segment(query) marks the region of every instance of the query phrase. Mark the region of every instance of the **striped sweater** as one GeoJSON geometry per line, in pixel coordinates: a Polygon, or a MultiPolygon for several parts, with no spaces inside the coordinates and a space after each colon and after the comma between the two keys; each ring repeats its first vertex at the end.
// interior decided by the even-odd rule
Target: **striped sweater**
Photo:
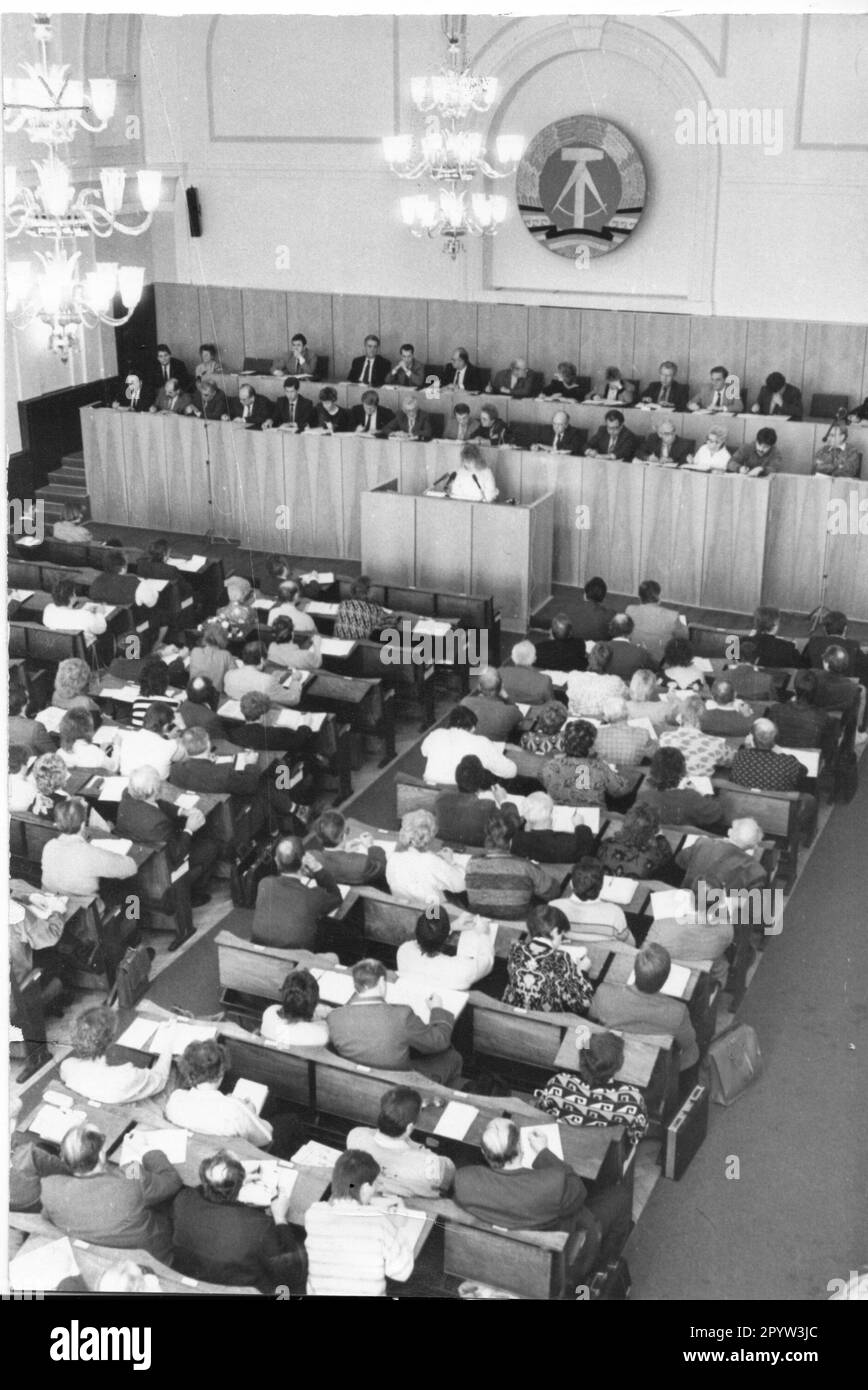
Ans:
{"type": "Polygon", "coordinates": [[[377,1208],[365,1206],[350,1198],[318,1203],[309,1207],[305,1218],[308,1265],[307,1294],[322,1296],[382,1297],[385,1293],[387,1277],[402,1282],[410,1278],[414,1263],[412,1250],[399,1235],[388,1215],[377,1208]]]}

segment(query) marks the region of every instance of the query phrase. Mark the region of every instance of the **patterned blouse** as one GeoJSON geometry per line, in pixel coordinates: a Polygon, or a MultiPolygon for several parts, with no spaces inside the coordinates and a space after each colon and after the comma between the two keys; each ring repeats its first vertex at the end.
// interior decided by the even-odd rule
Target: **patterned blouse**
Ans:
{"type": "Polygon", "coordinates": [[[507,962],[508,984],[502,1001],[514,1007],[545,1012],[568,1012],[586,1015],[593,996],[591,983],[567,953],[557,949],[549,939],[536,937],[527,942],[517,942],[511,947],[507,962]]]}
{"type": "Polygon", "coordinates": [[[564,753],[556,753],[539,770],[539,779],[556,805],[603,805],[606,791],[617,796],[626,794],[630,788],[630,781],[614,770],[605,762],[593,756],[584,759],[567,757],[564,753]]]}
{"type": "Polygon", "coordinates": [[[639,847],[622,841],[617,835],[599,845],[596,856],[602,865],[606,874],[642,879],[658,877],[661,871],[671,866],[673,859],[672,849],[665,836],[657,834],[645,846],[639,847]]]}
{"type": "Polygon", "coordinates": [[[712,776],[716,768],[730,765],[736,750],[729,746],[724,738],[705,734],[695,727],[688,725],[661,733],[659,740],[660,747],[672,747],[680,750],[684,754],[686,765],[686,776],[712,776]]]}
{"type": "Polygon", "coordinates": [[[604,1126],[625,1124],[629,1143],[638,1143],[647,1132],[648,1122],[645,1101],[637,1087],[617,1082],[603,1086],[593,1086],[574,1073],[558,1073],[549,1079],[544,1087],[535,1091],[534,1096],[539,1108],[572,1126],[604,1126]]]}
{"type": "Polygon", "coordinates": [[[553,733],[547,733],[540,731],[530,731],[522,735],[520,745],[526,751],[538,754],[549,754],[563,751],[563,730],[553,733]]]}
{"type": "Polygon", "coordinates": [[[335,621],[334,634],[335,638],[343,640],[364,640],[370,638],[372,632],[381,628],[389,622],[389,616],[380,605],[361,599],[347,599],[341,601],[335,621]]]}

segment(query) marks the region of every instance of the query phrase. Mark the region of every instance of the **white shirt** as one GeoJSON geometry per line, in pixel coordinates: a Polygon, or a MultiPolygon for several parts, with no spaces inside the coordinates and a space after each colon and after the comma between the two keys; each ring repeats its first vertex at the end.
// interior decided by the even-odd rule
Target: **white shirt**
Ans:
{"type": "Polygon", "coordinates": [[[561,910],[570,922],[572,936],[588,941],[614,939],[631,943],[633,939],[629,931],[623,910],[617,905],[599,900],[583,901],[572,895],[568,898],[555,900],[550,905],[561,910]]]}
{"type": "Polygon", "coordinates": [[[58,749],[59,756],[69,768],[91,768],[113,773],[117,770],[117,759],[115,755],[110,755],[94,743],[90,743],[83,739],[76,739],[71,750],[58,749]]]}
{"type": "Polygon", "coordinates": [[[496,776],[507,779],[516,776],[517,766],[505,756],[500,745],[482,736],[463,729],[436,729],[426,737],[421,746],[421,753],[427,760],[423,778],[429,783],[454,785],[457,765],[466,756],[477,756],[487,770],[496,776]]]}
{"type": "Polygon", "coordinates": [[[72,633],[83,632],[90,642],[107,630],[106,618],[98,613],[94,613],[82,608],[73,608],[49,603],[45,608],[42,616],[43,626],[48,630],[72,633]]]}
{"type": "Polygon", "coordinates": [[[268,616],[268,626],[273,626],[279,617],[286,616],[291,619],[295,630],[317,632],[316,624],[313,618],[308,614],[291,603],[280,603],[270,610],[268,616]]]}
{"type": "Polygon", "coordinates": [[[396,961],[398,974],[423,977],[432,990],[468,990],[491,971],[494,961],[494,948],[491,936],[469,929],[459,933],[456,956],[440,954],[433,956],[425,955],[415,940],[405,941],[398,947],[396,961]]]}
{"type": "Polygon", "coordinates": [[[454,479],[449,488],[449,497],[458,500],[493,502],[499,494],[492,470],[485,466],[472,471],[463,468],[459,468],[454,479]]]}
{"type": "Polygon", "coordinates": [[[695,452],[691,467],[700,471],[725,471],[730,460],[731,456],[727,448],[722,447],[713,452],[707,444],[703,444],[695,452]]]}
{"type": "Polygon", "coordinates": [[[234,1095],[222,1093],[207,1082],[187,1090],[179,1089],[174,1091],[166,1104],[165,1117],[171,1123],[201,1134],[232,1138],[242,1138],[260,1147],[270,1144],[273,1135],[272,1126],[261,1118],[242,1100],[234,1095]]]}
{"type": "Polygon", "coordinates": [[[386,868],[386,879],[392,893],[402,900],[416,904],[423,908],[432,900],[442,903],[445,892],[460,893],[465,890],[465,871],[457,864],[448,862],[433,850],[421,851],[409,846],[406,850],[397,850],[388,856],[386,868]]]}
{"type": "Polygon", "coordinates": [[[326,1047],[330,1041],[327,1023],[321,1020],[301,1021],[291,1022],[281,1016],[280,1005],[275,1004],[266,1009],[263,1015],[260,1029],[262,1037],[283,1047],[326,1047]]]}
{"type": "Polygon", "coordinates": [[[24,812],[29,810],[35,799],[37,794],[35,786],[21,773],[9,774],[7,782],[7,809],[11,812],[24,812]]]}
{"type": "Polygon", "coordinates": [[[143,1100],[156,1094],[164,1088],[170,1072],[172,1056],[167,1052],[158,1056],[150,1069],[140,1068],[128,1062],[118,1066],[109,1066],[105,1058],[87,1059],[68,1057],[60,1064],[60,1079],[66,1086],[91,1100],[111,1104],[143,1100]]]}
{"type": "Polygon", "coordinates": [[[405,1138],[388,1136],[373,1128],[357,1127],[347,1135],[346,1148],[370,1153],[380,1166],[380,1179],[385,1190],[405,1197],[417,1195],[434,1199],[450,1186],[454,1177],[454,1166],[448,1158],[442,1158],[423,1145],[405,1138]]]}
{"type": "Polygon", "coordinates": [[[174,741],[168,740],[151,730],[123,730],[117,731],[120,742],[119,767],[120,775],[128,777],[139,768],[147,766],[153,767],[163,781],[168,779],[173,758],[177,753],[178,746],[174,741]]]}

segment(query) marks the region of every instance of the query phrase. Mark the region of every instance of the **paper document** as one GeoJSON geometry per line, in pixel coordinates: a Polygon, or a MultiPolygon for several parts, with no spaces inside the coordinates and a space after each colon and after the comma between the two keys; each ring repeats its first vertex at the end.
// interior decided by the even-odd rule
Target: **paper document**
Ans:
{"type": "Polygon", "coordinates": [[[85,1121],[87,1117],[85,1110],[64,1108],[44,1103],[28,1127],[32,1132],[49,1141],[60,1144],[69,1131],[85,1121]]]}
{"type": "Polygon", "coordinates": [[[451,990],[434,990],[427,980],[420,980],[412,976],[403,976],[387,983],[386,998],[389,1003],[409,1005],[425,1024],[430,1022],[430,1008],[426,1002],[431,993],[437,993],[442,1001],[441,1007],[451,1013],[457,1018],[467,1004],[468,996],[466,992],[451,990]]]}
{"type": "Polygon", "coordinates": [[[63,709],[51,706],[41,711],[35,716],[37,722],[40,722],[47,731],[51,733],[57,733],[61,722],[67,711],[63,709]]]}
{"type": "Polygon", "coordinates": [[[308,614],[312,616],[319,616],[336,617],[339,610],[339,604],[335,603],[329,603],[315,600],[307,603],[305,609],[308,614]]]}
{"type": "Polygon", "coordinates": [[[693,845],[697,843],[700,838],[700,836],[696,834],[691,834],[685,836],[681,846],[682,849],[690,849],[693,845]]]}
{"type": "Polygon", "coordinates": [[[320,996],[325,1002],[337,1005],[346,1004],[355,992],[353,980],[350,973],[342,973],[335,971],[323,971],[315,970],[311,972],[318,980],[320,996]]]}
{"type": "Polygon", "coordinates": [[[316,732],[320,730],[327,716],[325,712],[301,712],[291,709],[282,709],[274,722],[274,727],[281,727],[296,730],[303,728],[308,728],[316,732]]]}
{"type": "Polygon", "coordinates": [[[8,591],[8,602],[24,602],[33,597],[35,591],[23,589],[12,589],[8,591]]]}
{"type": "Polygon", "coordinates": [[[118,1045],[133,1049],[144,1051],[150,1050],[148,1045],[160,1026],[156,1020],[143,1017],[136,1017],[117,1040],[118,1045]]]}
{"type": "Polygon", "coordinates": [[[441,1136],[461,1140],[465,1137],[479,1113],[476,1107],[462,1102],[450,1101],[444,1109],[434,1129],[434,1133],[441,1136]]]}
{"type": "Polygon", "coordinates": [[[357,643],[353,640],[337,639],[332,637],[322,637],[321,642],[321,651],[323,655],[335,658],[345,658],[349,656],[357,643]]]}
{"type": "Polygon", "coordinates": [[[185,572],[197,572],[204,568],[207,563],[207,557],[203,555],[193,555],[188,558],[173,557],[167,562],[174,567],[185,572]]]}
{"type": "Polygon", "coordinates": [[[241,1100],[252,1102],[255,1113],[260,1115],[268,1095],[268,1086],[264,1084],[243,1078],[239,1078],[233,1090],[232,1094],[241,1100]]]}
{"type": "Polygon", "coordinates": [[[36,891],[28,896],[28,905],[33,914],[45,921],[54,913],[63,914],[68,906],[68,897],[56,894],[50,894],[36,891]]]}
{"type": "Polygon", "coordinates": [[[238,1199],[245,1204],[262,1207],[269,1206],[278,1195],[289,1197],[298,1179],[298,1170],[285,1163],[277,1161],[252,1159],[243,1161],[246,1177],[238,1199]]]}
{"type": "Polygon", "coordinates": [[[413,636],[426,635],[440,637],[447,635],[452,629],[452,623],[425,617],[415,622],[412,629],[413,636]]]}
{"type": "Polygon", "coordinates": [[[110,698],[116,701],[132,703],[139,698],[140,689],[137,683],[127,683],[120,686],[103,686],[98,693],[100,697],[110,698]]]}
{"type": "Polygon", "coordinates": [[[684,889],[671,889],[652,892],[651,897],[651,904],[654,920],[677,918],[683,916],[688,916],[695,913],[695,903],[692,891],[684,889]]]}
{"type": "Polygon", "coordinates": [[[128,855],[133,843],[131,839],[117,838],[110,839],[96,839],[89,841],[92,845],[120,855],[128,855]]]}
{"type": "Polygon", "coordinates": [[[333,583],[335,577],[333,572],[327,572],[319,573],[315,571],[299,575],[302,584],[309,584],[317,581],[321,586],[329,585],[333,583]]]}
{"type": "Polygon", "coordinates": [[[568,672],[549,670],[542,672],[550,677],[553,686],[557,688],[562,688],[566,686],[568,681],[568,672]]]}
{"type": "Polygon", "coordinates": [[[631,902],[638,886],[638,880],[627,877],[617,877],[604,875],[603,885],[599,895],[602,900],[616,904],[625,905],[631,902]]]}
{"type": "Polygon", "coordinates": [[[693,775],[683,779],[679,785],[679,789],[693,789],[702,795],[709,796],[714,796],[714,788],[710,777],[693,775]]]}
{"type": "Polygon", "coordinates": [[[567,806],[554,806],[552,814],[552,829],[557,832],[566,833],[571,833],[577,826],[584,825],[588,827],[595,833],[599,831],[600,819],[600,808],[579,808],[567,806]]]}
{"type": "Polygon", "coordinates": [[[638,728],[644,731],[652,738],[657,739],[657,734],[650,719],[646,717],[640,717],[642,718],[628,719],[627,722],[630,727],[638,728]]]}
{"type": "Polygon", "coordinates": [[[332,1169],[335,1163],[340,1156],[341,1151],[315,1141],[309,1141],[293,1154],[293,1163],[301,1167],[312,1167],[332,1169]]]}
{"type": "Polygon", "coordinates": [[[160,1052],[170,1049],[175,1056],[181,1055],[190,1043],[213,1040],[218,1034],[218,1025],[173,1019],[159,1024],[151,1042],[150,1051],[160,1052]]]}
{"type": "Polygon", "coordinates": [[[809,777],[815,778],[818,773],[820,754],[820,749],[791,748],[778,746],[775,751],[782,754],[788,754],[798,760],[805,767],[809,777]]]}
{"type": "Polygon", "coordinates": [[[558,1124],[532,1125],[521,1127],[519,1131],[520,1149],[520,1155],[523,1166],[528,1168],[532,1167],[537,1154],[536,1150],[532,1148],[529,1141],[531,1135],[543,1136],[546,1141],[546,1147],[555,1155],[563,1160],[564,1156],[560,1130],[558,1124]]]}
{"type": "MultiPolygon", "coordinates": [[[[660,993],[676,999],[683,999],[690,980],[690,971],[687,967],[673,962],[670,968],[670,972],[665,983],[660,989],[660,993]]],[[[631,986],[635,984],[635,972],[631,972],[627,984],[631,986]]]]}
{"type": "Polygon", "coordinates": [[[276,606],[276,599],[260,596],[253,599],[252,606],[259,611],[269,611],[276,606]]]}
{"type": "Polygon", "coordinates": [[[186,1160],[188,1135],[185,1129],[144,1129],[138,1126],[125,1135],[118,1159],[119,1165],[123,1166],[140,1160],[145,1153],[156,1150],[163,1153],[171,1163],[182,1163],[186,1160]]]}
{"type": "Polygon", "coordinates": [[[218,710],[219,717],[239,721],[243,720],[240,702],[236,700],[229,699],[222,704],[218,710]]]}
{"type": "Polygon", "coordinates": [[[79,1277],[79,1271],[69,1239],[63,1237],[32,1249],[29,1244],[9,1263],[9,1282],[12,1289],[22,1291],[54,1291],[65,1277],[79,1277]]]}
{"type": "Polygon", "coordinates": [[[93,779],[84,790],[90,791],[97,780],[101,782],[98,793],[98,800],[112,802],[120,802],[122,796],[128,785],[129,778],[121,776],[106,776],[99,779],[93,779]]]}
{"type": "Polygon", "coordinates": [[[531,706],[527,704],[517,703],[517,707],[521,714],[522,718],[526,718],[531,706]]]}
{"type": "Polygon", "coordinates": [[[175,805],[178,810],[191,810],[197,807],[199,798],[194,792],[186,792],[176,798],[175,805]]]}
{"type": "Polygon", "coordinates": [[[694,665],[707,674],[711,674],[714,670],[712,663],[709,659],[702,657],[694,657],[694,665]]]}

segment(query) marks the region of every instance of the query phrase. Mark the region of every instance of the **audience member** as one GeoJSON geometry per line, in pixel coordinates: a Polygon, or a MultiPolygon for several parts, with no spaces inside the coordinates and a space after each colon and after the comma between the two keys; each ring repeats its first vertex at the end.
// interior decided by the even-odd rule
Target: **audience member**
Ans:
{"type": "Polygon", "coordinates": [[[647,804],[655,810],[661,824],[675,826],[688,825],[720,831],[723,827],[723,812],[717,797],[704,794],[687,785],[682,785],[686,777],[686,765],[683,753],[679,749],[663,747],[653,755],[646,779],[637,795],[637,804],[647,804]]]}
{"type": "Polygon", "coordinates": [[[425,1146],[412,1140],[412,1135],[422,1107],[422,1096],[410,1087],[396,1087],[382,1095],[376,1129],[358,1126],[347,1134],[347,1150],[369,1154],[379,1166],[378,1185],[382,1191],[403,1197],[421,1196],[434,1199],[450,1191],[455,1178],[455,1166],[449,1158],[439,1156],[425,1146]]]}
{"type": "Polygon", "coordinates": [[[579,1054],[579,1072],[558,1073],[533,1093],[539,1108],[559,1121],[571,1126],[607,1127],[613,1125],[624,1125],[629,1144],[637,1144],[646,1136],[648,1121],[645,1099],[638,1087],[614,1080],[624,1065],[624,1040],[614,1032],[592,1033],[579,1054]]]}
{"type": "Polygon", "coordinates": [[[656,749],[657,741],[643,729],[629,724],[629,709],[626,701],[620,697],[609,697],[603,705],[604,724],[597,729],[595,747],[596,755],[607,763],[616,765],[631,765],[639,763],[656,749]]]}
{"type": "Polygon", "coordinates": [[[307,1294],[314,1296],[385,1297],[387,1279],[405,1283],[413,1272],[415,1224],[400,1227],[385,1208],[374,1205],[375,1187],[380,1175],[379,1165],[370,1153],[349,1149],[337,1160],[332,1175],[330,1200],[311,1205],[305,1215],[306,1247],[309,1268],[307,1294]]]}
{"type": "Polygon", "coordinates": [[[465,876],[467,899],[471,911],[496,920],[524,920],[534,899],[545,901],[556,896],[559,880],[530,860],[522,859],[511,850],[512,826],[502,812],[492,815],[488,823],[483,851],[474,854],[467,865],[465,876]]]}
{"type": "Polygon", "coordinates": [[[514,733],[522,718],[521,712],[516,704],[504,695],[502,677],[495,668],[484,666],[479,668],[476,688],[460,702],[475,713],[477,720],[476,730],[478,734],[497,743],[504,743],[514,733]]]}
{"type": "Polygon", "coordinates": [[[575,957],[561,947],[570,930],[569,921],[563,912],[551,904],[534,906],[527,915],[527,930],[525,938],[511,945],[507,961],[508,984],[502,1001],[516,1008],[551,1013],[574,1013],[586,1016],[593,997],[591,982],[581,965],[582,956],[575,957]]]}
{"type": "Polygon", "coordinates": [[[648,579],[641,582],[638,591],[639,605],[629,604],[624,611],[634,624],[633,640],[645,647],[652,657],[659,662],[667,644],[674,636],[688,638],[688,631],[682,615],[664,607],[660,602],[662,588],[657,581],[648,579]]]}
{"type": "Polygon", "coordinates": [[[162,1091],[168,1079],[172,1062],[172,1051],[164,1046],[151,1067],[138,1067],[130,1062],[116,1063],[107,1055],[119,1032],[118,1013],[106,1007],[98,1006],[84,1011],[76,1018],[72,1034],[71,1052],[60,1064],[59,1073],[62,1083],[87,1099],[102,1104],[114,1104],[141,1101],[162,1091]]]}
{"type": "Polygon", "coordinates": [[[252,942],[287,949],[315,950],[321,921],[341,903],[341,895],[336,881],[317,855],[310,851],[305,852],[301,841],[296,836],[279,839],[274,852],[276,875],[264,877],[258,886],[251,938],[252,942]]]}
{"type": "Polygon", "coordinates": [[[459,705],[450,712],[445,727],[435,729],[422,741],[421,752],[426,761],[423,777],[427,783],[447,785],[454,784],[457,765],[463,757],[474,756],[479,760],[492,779],[513,779],[516,775],[516,765],[502,752],[502,743],[497,743],[477,733],[477,717],[473,710],[464,705],[459,705]]]}
{"type": "Polygon", "coordinates": [[[397,948],[396,967],[399,976],[408,975],[423,979],[435,990],[470,990],[476,982],[490,973],[494,963],[494,943],[491,932],[492,923],[477,915],[463,914],[453,921],[442,906],[437,910],[429,908],[417,918],[415,939],[402,942],[397,948]],[[458,936],[455,954],[447,954],[444,949],[453,931],[458,936]]]}
{"type": "Polygon", "coordinates": [[[554,698],[551,678],[544,672],[534,668],[537,654],[536,649],[530,641],[522,641],[512,646],[509,662],[500,668],[502,687],[507,698],[518,704],[540,705],[554,698]]]}
{"type": "Polygon", "coordinates": [[[79,798],[70,798],[55,805],[53,818],[59,834],[45,843],[42,853],[41,872],[41,886],[45,891],[78,897],[88,897],[100,893],[100,879],[128,879],[138,872],[137,862],[127,855],[109,851],[89,842],[86,837],[88,813],[85,803],[79,798]]]}
{"type": "Polygon", "coordinates": [[[609,672],[612,655],[612,647],[610,642],[597,642],[592,649],[589,658],[587,671],[573,671],[569,673],[566,689],[569,713],[572,718],[584,716],[601,720],[604,703],[608,698],[617,697],[625,698],[629,692],[627,686],[620,677],[609,672]]]}
{"type": "Polygon", "coordinates": [[[743,737],[749,732],[753,719],[753,712],[750,705],[743,701],[736,699],[732,681],[726,678],[717,678],[711,688],[711,698],[705,701],[700,718],[699,726],[703,733],[717,737],[743,737]]]}
{"type": "Polygon", "coordinates": [[[596,856],[605,873],[611,876],[641,879],[667,879],[673,870],[673,854],[671,845],[665,836],[659,833],[660,821],[656,810],[650,804],[638,802],[626,814],[619,830],[601,842],[596,852],[596,856]]]}
{"type": "Polygon", "coordinates": [[[467,755],[460,760],[455,770],[456,792],[442,791],[435,804],[435,814],[438,825],[448,826],[450,840],[461,845],[479,846],[483,844],[488,823],[497,808],[494,801],[480,798],[479,793],[487,788],[490,780],[477,756],[467,755]]]}
{"type": "Polygon", "coordinates": [[[622,907],[601,898],[604,881],[604,871],[601,862],[590,855],[585,855],[575,864],[570,878],[571,892],[569,897],[556,899],[551,905],[560,911],[567,921],[571,940],[586,941],[603,941],[612,939],[632,944],[632,939],[622,907]]]}
{"type": "Polygon", "coordinates": [[[260,1032],[265,1039],[288,1049],[299,1047],[326,1047],[330,1043],[327,1019],[316,1016],[321,1010],[319,988],[316,978],[306,969],[295,969],[286,976],[281,987],[281,1003],[270,1005],[263,1013],[260,1032]]]}
{"type": "Polygon", "coordinates": [[[251,1101],[220,1090],[227,1071],[226,1049],[213,1038],[189,1043],[179,1061],[179,1070],[183,1084],[172,1092],[165,1106],[165,1117],[170,1124],[204,1135],[242,1139],[259,1147],[270,1147],[273,1137],[272,1126],[257,1114],[251,1101]]]}
{"type": "Polygon", "coordinates": [[[626,795],[633,785],[630,779],[617,771],[596,754],[595,746],[597,729],[586,720],[577,720],[566,727],[563,744],[563,751],[551,754],[542,765],[539,776],[544,788],[558,805],[580,806],[585,805],[604,805],[606,793],[616,797],[626,795]]]}
{"type": "Polygon", "coordinates": [[[444,904],[446,893],[461,894],[465,887],[465,872],[455,861],[451,850],[444,846],[438,852],[430,847],[437,834],[437,821],[430,811],[420,809],[406,813],[402,818],[395,851],[387,857],[386,878],[391,892],[402,900],[425,907],[431,903],[444,904]]]}
{"type": "Polygon", "coordinates": [[[427,1025],[409,1005],[388,1003],[386,999],[386,971],[380,961],[367,959],[359,962],[352,970],[355,993],[347,1004],[333,1010],[328,1017],[332,1048],[341,1056],[362,1065],[396,1071],[414,1070],[441,1084],[455,1086],[461,1073],[462,1061],[460,1054],[450,1046],[455,1017],[442,1007],[439,994],[432,993],[427,1001],[431,1016],[427,1025]]]}
{"type": "Polygon", "coordinates": [[[661,992],[671,971],[671,957],[665,948],[656,944],[642,946],[635,959],[634,983],[614,989],[603,985],[595,994],[591,1008],[591,1016],[598,1021],[621,1032],[671,1036],[679,1049],[680,1070],[684,1071],[694,1067],[699,1059],[696,1037],[686,1004],[661,992]]]}
{"type": "Polygon", "coordinates": [[[689,777],[700,776],[712,776],[717,768],[727,767],[732,763],[735,751],[722,737],[715,737],[701,731],[705,706],[698,695],[688,695],[679,700],[674,720],[679,727],[662,732],[659,737],[659,747],[677,747],[685,756],[686,772],[689,777]]]}
{"type": "Polygon", "coordinates": [[[566,614],[557,614],[551,619],[551,639],[536,643],[536,665],[543,671],[558,671],[585,670],[587,666],[587,657],[584,640],[574,636],[572,623],[566,614]]]}
{"type": "Polygon", "coordinates": [[[780,611],[774,607],[763,606],[756,608],[753,618],[753,627],[743,645],[743,656],[754,664],[766,668],[790,668],[799,666],[801,662],[799,653],[793,642],[778,637],[780,622],[780,611]]]}

